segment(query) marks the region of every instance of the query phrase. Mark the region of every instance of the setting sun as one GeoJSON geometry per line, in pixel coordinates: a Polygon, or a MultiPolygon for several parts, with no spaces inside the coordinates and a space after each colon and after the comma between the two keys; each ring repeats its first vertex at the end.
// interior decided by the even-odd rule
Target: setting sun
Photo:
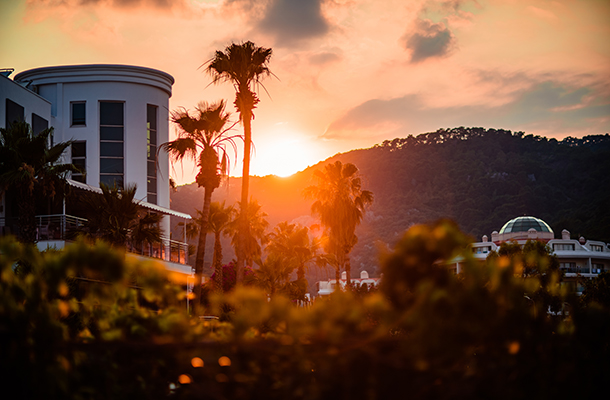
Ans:
{"type": "Polygon", "coordinates": [[[272,174],[281,177],[287,177],[308,167],[316,157],[317,153],[316,148],[304,135],[287,131],[279,131],[272,141],[257,143],[255,156],[252,161],[252,168],[253,174],[262,176],[272,174]]]}

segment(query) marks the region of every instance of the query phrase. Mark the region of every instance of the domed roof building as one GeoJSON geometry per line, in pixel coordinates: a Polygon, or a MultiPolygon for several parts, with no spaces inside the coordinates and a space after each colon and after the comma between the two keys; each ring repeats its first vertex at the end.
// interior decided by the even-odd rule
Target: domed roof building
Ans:
{"type": "MultiPolygon", "coordinates": [[[[533,216],[519,216],[505,223],[499,231],[492,232],[492,240],[489,241],[488,236],[484,235],[481,242],[472,243],[471,247],[475,258],[484,263],[489,253],[493,251],[498,251],[502,243],[511,241],[523,245],[529,240],[536,240],[545,242],[553,253],[559,260],[561,269],[564,273],[564,282],[573,284],[576,292],[583,291],[579,283],[580,278],[593,278],[605,271],[610,271],[610,245],[601,241],[590,240],[583,237],[572,239],[569,230],[562,230],[560,238],[555,238],[554,232],[546,222],[533,216]]],[[[457,273],[462,272],[460,263],[462,259],[456,258],[449,266],[457,273]]]]}
{"type": "Polygon", "coordinates": [[[513,240],[539,240],[547,241],[554,238],[554,232],[546,222],[538,218],[531,216],[522,216],[510,220],[504,224],[499,233],[495,230],[492,234],[492,241],[495,243],[513,240]]]}

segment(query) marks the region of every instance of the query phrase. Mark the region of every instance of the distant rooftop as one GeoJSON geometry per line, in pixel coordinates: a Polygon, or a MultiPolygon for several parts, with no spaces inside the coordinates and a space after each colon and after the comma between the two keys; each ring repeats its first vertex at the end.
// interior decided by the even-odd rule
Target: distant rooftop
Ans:
{"type": "Polygon", "coordinates": [[[503,234],[521,232],[526,232],[532,228],[539,232],[544,232],[553,233],[553,231],[548,224],[544,221],[538,218],[530,216],[521,216],[513,219],[507,222],[501,229],[499,233],[503,234]]]}
{"type": "Polygon", "coordinates": [[[0,68],[0,75],[1,75],[8,78],[12,73],[15,70],[12,68],[0,68]]]}

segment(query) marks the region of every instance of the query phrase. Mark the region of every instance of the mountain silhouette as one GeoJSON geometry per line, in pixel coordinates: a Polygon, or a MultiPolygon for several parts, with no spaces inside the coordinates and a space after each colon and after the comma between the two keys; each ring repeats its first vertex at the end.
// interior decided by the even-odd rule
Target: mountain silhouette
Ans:
{"type": "MultiPolygon", "coordinates": [[[[379,252],[392,247],[406,229],[415,224],[445,218],[453,219],[463,231],[479,241],[484,234],[490,236],[492,231],[500,229],[504,223],[519,215],[531,215],[545,220],[559,236],[562,229],[568,229],[574,238],[581,237],[610,242],[610,134],[596,135],[559,140],[500,129],[469,128],[460,127],[385,141],[371,148],[355,150],[336,155],[287,178],[272,176],[250,177],[250,197],[257,200],[267,214],[271,228],[281,221],[296,222],[308,227],[317,222],[310,214],[311,200],[303,199],[302,190],[313,183],[312,176],[315,170],[337,160],[355,164],[360,170],[364,189],[372,191],[376,201],[368,208],[364,221],[357,229],[358,243],[350,254],[354,278],[365,269],[373,276],[379,276],[379,252]]],[[[171,197],[171,209],[195,215],[195,208],[202,208],[203,190],[191,184],[178,187],[171,197]]],[[[226,200],[229,205],[238,201],[241,184],[241,178],[231,178],[214,192],[213,201],[226,200]]],[[[333,276],[332,271],[310,271],[308,277],[310,281],[333,276]]],[[[234,256],[229,241],[224,240],[225,263],[234,256]]],[[[208,243],[206,254],[211,259],[213,243],[208,243]]],[[[179,237],[179,228],[173,233],[179,237]]]]}

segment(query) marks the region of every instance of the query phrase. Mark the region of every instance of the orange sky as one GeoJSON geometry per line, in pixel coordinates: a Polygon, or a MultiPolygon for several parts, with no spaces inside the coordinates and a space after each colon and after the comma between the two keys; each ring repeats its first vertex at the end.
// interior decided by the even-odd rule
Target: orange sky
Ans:
{"type": "MultiPolygon", "coordinates": [[[[230,42],[250,40],[274,51],[270,66],[278,79],[268,78],[253,125],[253,135],[256,151],[251,166],[251,173],[288,175],[339,152],[371,146],[383,140],[458,126],[477,126],[518,130],[557,138],[609,132],[610,122],[610,2],[606,0],[453,0],[447,1],[401,0],[13,0],[0,2],[0,67],[11,67],[18,71],[49,65],[103,63],[143,65],[165,71],[176,77],[170,108],[195,106],[201,100],[214,101],[225,97],[231,105],[235,94],[231,85],[209,86],[210,78],[197,68],[230,42]]],[[[193,182],[195,174],[189,166],[182,172],[178,165],[174,176],[179,184],[193,182]]],[[[240,163],[232,167],[232,174],[240,175],[240,163]]]]}

